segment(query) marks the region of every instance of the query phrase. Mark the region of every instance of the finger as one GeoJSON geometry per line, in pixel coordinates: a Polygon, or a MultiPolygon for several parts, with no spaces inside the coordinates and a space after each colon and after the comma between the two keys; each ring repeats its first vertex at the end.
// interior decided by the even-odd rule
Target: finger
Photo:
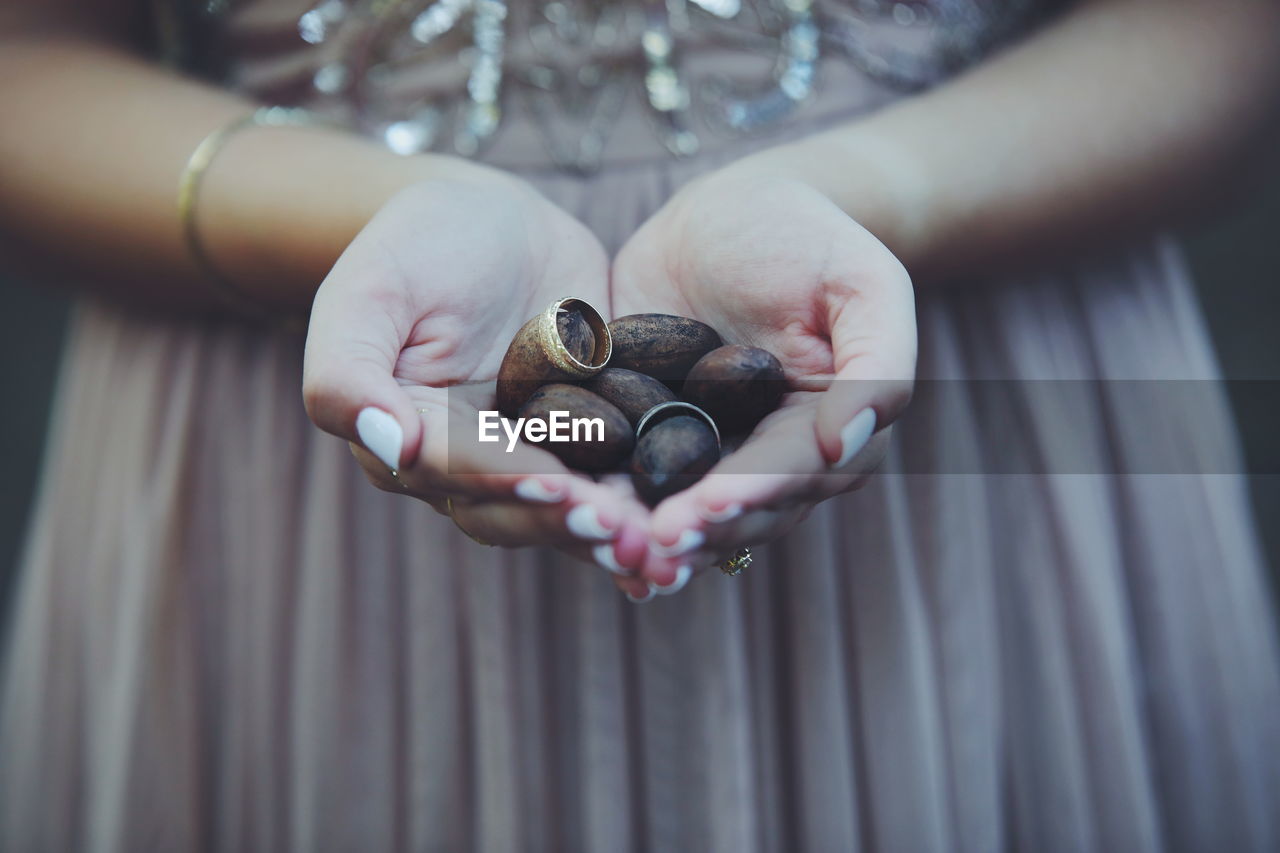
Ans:
{"type": "Polygon", "coordinates": [[[559,547],[592,562],[613,574],[623,575],[637,572],[647,551],[647,538],[642,528],[621,523],[629,511],[607,495],[597,494],[591,502],[567,501],[557,506],[531,506],[513,503],[486,502],[471,504],[452,503],[454,520],[461,529],[487,543],[509,547],[536,545],[559,547]],[[593,520],[584,526],[580,516],[591,514],[593,520]]]}
{"type": "MultiPolygon", "coordinates": [[[[634,603],[643,603],[661,592],[651,590],[651,585],[638,576],[630,576],[607,572],[608,577],[615,587],[624,594],[634,603]]],[[[599,568],[592,550],[580,545],[575,545],[560,549],[573,557],[598,570],[599,568]]]]}
{"type": "Polygon", "coordinates": [[[348,442],[348,447],[352,455],[356,460],[367,480],[376,487],[385,491],[410,495],[425,500],[426,496],[412,492],[400,477],[398,472],[394,472],[363,446],[355,442],[348,442]]]}
{"type": "Polygon", "coordinates": [[[706,548],[711,551],[731,554],[743,547],[767,544],[791,531],[811,511],[813,504],[792,506],[780,509],[760,509],[747,512],[728,523],[711,527],[707,533],[706,548]]]}
{"type": "Polygon", "coordinates": [[[585,484],[590,482],[585,476],[571,473],[560,460],[544,449],[519,441],[496,444],[481,444],[476,441],[479,410],[459,387],[444,389],[421,388],[414,391],[419,406],[416,412],[422,423],[422,439],[416,464],[399,474],[411,490],[422,495],[447,495],[474,501],[519,499],[537,503],[557,503],[566,498],[574,481],[585,484]]]}
{"type": "MultiPolygon", "coordinates": [[[[917,344],[913,292],[908,274],[896,260],[887,260],[873,271],[841,280],[838,256],[826,307],[832,344],[835,377],[818,404],[815,431],[822,454],[829,466],[838,470],[849,464],[876,431],[892,424],[910,400],[915,371],[917,344]]],[[[865,263],[850,259],[846,269],[865,268],[865,263]]]]}
{"type": "Polygon", "coordinates": [[[707,530],[744,512],[802,500],[817,501],[848,484],[843,480],[830,482],[836,475],[830,474],[813,437],[814,402],[795,402],[794,396],[788,406],[774,413],[757,428],[757,432],[737,450],[727,455],[696,484],[664,501],[654,509],[651,529],[657,552],[672,556],[699,546],[707,530]]]}
{"type": "Polygon", "coordinates": [[[497,486],[503,474],[433,479],[428,464],[417,466],[411,471],[391,472],[364,448],[352,442],[351,449],[369,481],[387,491],[412,495],[432,505],[437,511],[451,516],[465,531],[486,542],[507,546],[591,544],[585,558],[615,573],[638,571],[648,547],[648,509],[638,502],[627,478],[610,478],[597,483],[578,475],[530,475],[523,472],[506,479],[504,488],[497,486]],[[488,484],[486,488],[476,488],[481,481],[488,484]]]}
{"type": "Polygon", "coordinates": [[[655,559],[646,564],[644,574],[657,583],[668,583],[683,557],[709,547],[731,548],[770,540],[785,533],[817,503],[859,488],[879,466],[886,455],[892,428],[876,433],[859,454],[838,472],[827,471],[811,437],[805,442],[796,442],[788,435],[777,441],[765,434],[751,440],[706,475],[699,483],[656,506],[650,526],[655,559]],[[758,471],[763,464],[771,467],[769,472],[758,471]]]}
{"type": "Polygon", "coordinates": [[[341,258],[318,292],[312,308],[304,355],[303,396],[308,415],[321,429],[365,446],[389,468],[397,471],[416,457],[421,436],[420,423],[410,396],[394,377],[396,363],[409,331],[408,311],[401,295],[391,288],[335,286],[334,282],[348,276],[377,274],[350,270],[341,258]]]}
{"type": "Polygon", "coordinates": [[[703,531],[705,538],[700,548],[680,556],[665,556],[655,551],[645,563],[641,575],[650,582],[663,586],[675,583],[680,579],[681,570],[687,567],[695,574],[712,565],[719,565],[743,547],[765,544],[791,531],[812,509],[812,505],[797,505],[782,509],[762,509],[747,511],[730,522],[708,525],[703,531]]]}
{"type": "Polygon", "coordinates": [[[788,533],[807,518],[817,504],[832,497],[861,488],[880,465],[885,457],[893,428],[889,428],[875,435],[857,456],[837,475],[828,475],[817,480],[813,488],[791,500],[779,499],[766,506],[721,515],[720,520],[704,523],[701,529],[702,548],[731,552],[741,547],[768,543],[788,533]]]}
{"type": "Polygon", "coordinates": [[[788,512],[759,511],[748,523],[757,529],[745,534],[745,541],[732,537],[724,537],[732,540],[732,544],[709,544],[677,559],[665,558],[652,553],[639,576],[647,580],[658,595],[672,595],[682,590],[692,581],[714,570],[722,570],[726,563],[749,544],[762,544],[784,535],[805,519],[811,508],[799,506],[788,512]]]}
{"type": "Polygon", "coordinates": [[[587,484],[587,479],[567,473],[532,474],[505,478],[500,475],[450,478],[434,478],[426,464],[415,465],[409,470],[393,471],[364,447],[354,442],[349,442],[349,448],[370,483],[385,491],[412,496],[429,504],[440,512],[445,514],[445,499],[452,498],[464,503],[472,503],[485,500],[515,502],[533,505],[559,504],[568,498],[572,490],[571,480],[578,479],[587,484]]]}
{"type": "Polygon", "coordinates": [[[615,576],[614,581],[616,586],[632,603],[639,604],[647,603],[656,597],[657,590],[653,585],[638,577],[631,577],[615,576]]]}
{"type": "Polygon", "coordinates": [[[775,422],[745,444],[691,489],[692,511],[700,517],[715,517],[717,509],[733,504],[743,509],[781,509],[796,505],[812,505],[858,488],[880,465],[887,453],[893,428],[889,427],[874,433],[852,460],[836,470],[828,469],[810,430],[794,428],[799,425],[812,424],[811,420],[799,419],[795,425],[781,421],[775,422]]]}
{"type": "Polygon", "coordinates": [[[672,595],[682,590],[692,578],[727,558],[731,554],[720,557],[719,552],[700,547],[687,553],[676,556],[669,556],[651,549],[638,575],[653,586],[658,595],[672,595]]]}

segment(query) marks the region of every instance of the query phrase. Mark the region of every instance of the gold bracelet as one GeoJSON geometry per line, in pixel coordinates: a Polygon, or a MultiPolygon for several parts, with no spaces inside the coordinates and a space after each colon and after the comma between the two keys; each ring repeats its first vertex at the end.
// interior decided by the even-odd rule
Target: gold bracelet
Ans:
{"type": "Polygon", "coordinates": [[[212,131],[194,149],[180,177],[177,198],[178,214],[187,248],[191,257],[207,278],[233,306],[249,314],[267,316],[271,314],[270,308],[240,287],[217,268],[204,246],[196,221],[196,208],[199,191],[208,168],[230,139],[242,130],[253,127],[270,127],[337,126],[332,123],[322,120],[303,109],[274,106],[259,108],[249,115],[238,118],[212,131]]]}

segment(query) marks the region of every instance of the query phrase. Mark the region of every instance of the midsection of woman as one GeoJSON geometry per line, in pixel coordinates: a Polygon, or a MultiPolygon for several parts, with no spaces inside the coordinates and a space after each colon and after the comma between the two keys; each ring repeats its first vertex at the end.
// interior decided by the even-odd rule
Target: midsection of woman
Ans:
{"type": "MultiPolygon", "coordinates": [[[[1008,154],[1021,138],[1042,152],[1043,171],[1074,169],[1040,111],[1086,110],[1080,92],[986,81],[1005,109],[967,115],[988,77],[941,104],[932,139],[915,103],[880,109],[1041,20],[1033,4],[817,4],[423,4],[235,2],[215,19],[159,17],[191,27],[184,43],[221,59],[231,88],[258,101],[302,104],[353,124],[397,151],[462,154],[519,177],[588,227],[633,290],[608,296],[615,311],[688,307],[646,276],[676,190],[698,233],[733,234],[770,213],[749,188],[790,199],[774,174],[812,184],[826,170],[832,203],[887,243],[917,279],[918,396],[894,434],[882,472],[860,493],[823,502],[739,579],[700,574],[680,594],[632,608],[603,572],[546,549],[483,549],[419,501],[370,488],[341,441],[317,431],[302,407],[303,336],[289,330],[142,312],[94,298],[78,306],[66,354],[40,501],[24,562],[0,710],[0,835],[11,849],[886,850],[1274,849],[1278,774],[1258,757],[1280,750],[1274,630],[1230,424],[1217,392],[1161,393],[1177,379],[1211,390],[1217,367],[1180,257],[1168,240],[1139,237],[1053,264],[1025,259],[1088,245],[1169,198],[1140,192],[1147,174],[1116,155],[1112,171],[1138,187],[1091,210],[1008,154]],[[890,195],[873,178],[906,160],[934,161],[937,192],[890,195]],[[1000,124],[990,162],[972,155],[970,124],[1000,124]],[[884,208],[925,196],[945,226],[884,208]],[[1017,175],[997,194],[973,176],[1002,168],[1017,175]],[[842,138],[840,129],[874,114],[880,132],[842,138]],[[1062,207],[1043,227],[1025,211],[1062,207]],[[1023,235],[1025,248],[990,236],[1007,229],[1023,235]],[[953,163],[919,151],[951,146],[953,163]]],[[[318,198],[357,183],[394,185],[381,158],[361,148],[350,160],[315,156],[318,198]]],[[[1064,24],[1094,35],[1088,50],[1058,34],[1040,48],[1084,63],[1109,33],[1095,3],[1064,24]]],[[[250,280],[262,247],[218,224],[214,247],[250,280]]],[[[493,216],[495,233],[510,226],[494,205],[464,192],[449,210],[493,216]]],[[[304,274],[286,278],[268,297],[305,302],[304,274]]],[[[255,149],[249,138],[223,168],[226,182],[255,149]]],[[[1197,162],[1191,144],[1161,149],[1168,161],[1197,162]]],[[[278,156],[290,144],[284,131],[255,150],[278,156]]],[[[315,256],[351,237],[336,224],[315,256]]],[[[280,232],[280,258],[307,241],[280,232]]],[[[777,223],[778,244],[804,240],[777,223]]]]}

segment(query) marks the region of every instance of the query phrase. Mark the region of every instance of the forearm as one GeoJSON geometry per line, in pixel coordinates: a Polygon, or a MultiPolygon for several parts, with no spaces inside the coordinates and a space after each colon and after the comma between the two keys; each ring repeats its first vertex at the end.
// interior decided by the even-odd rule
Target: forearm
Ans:
{"type": "MultiPolygon", "coordinates": [[[[83,41],[17,39],[0,46],[0,111],[6,127],[0,138],[0,230],[8,242],[47,266],[55,265],[82,273],[79,278],[150,303],[199,307],[220,304],[220,295],[189,254],[175,205],[178,180],[193,150],[208,133],[258,106],[241,97],[174,75],[110,47],[83,41]]],[[[303,306],[345,246],[385,200],[407,184],[436,175],[483,171],[465,162],[446,157],[400,157],[374,143],[345,133],[311,128],[253,128],[232,136],[205,174],[196,211],[199,233],[213,263],[240,288],[271,302],[303,306]]]]}
{"type": "Polygon", "coordinates": [[[862,120],[765,155],[800,172],[886,242],[902,258],[918,282],[961,277],[978,272],[988,274],[1113,243],[1178,221],[1235,185],[1280,97],[1280,5],[1272,0],[1115,0],[1082,4],[1061,20],[958,80],[862,120]]]}

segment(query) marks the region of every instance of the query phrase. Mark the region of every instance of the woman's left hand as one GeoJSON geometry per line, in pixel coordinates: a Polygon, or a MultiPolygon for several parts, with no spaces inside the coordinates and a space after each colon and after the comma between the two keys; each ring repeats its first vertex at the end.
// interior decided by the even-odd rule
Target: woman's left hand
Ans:
{"type": "Polygon", "coordinates": [[[819,502],[858,487],[884,456],[888,428],[910,399],[916,360],[916,332],[912,283],[904,267],[880,241],[805,181],[746,160],[700,179],[680,191],[632,237],[615,260],[612,277],[614,315],[654,311],[693,316],[718,330],[726,341],[763,347],[782,360],[790,390],[777,410],[697,484],[657,505],[650,520],[651,549],[640,578],[617,578],[621,588],[642,596],[648,584],[682,586],[692,572],[720,561],[741,546],[766,542],[786,533],[819,502]]]}

